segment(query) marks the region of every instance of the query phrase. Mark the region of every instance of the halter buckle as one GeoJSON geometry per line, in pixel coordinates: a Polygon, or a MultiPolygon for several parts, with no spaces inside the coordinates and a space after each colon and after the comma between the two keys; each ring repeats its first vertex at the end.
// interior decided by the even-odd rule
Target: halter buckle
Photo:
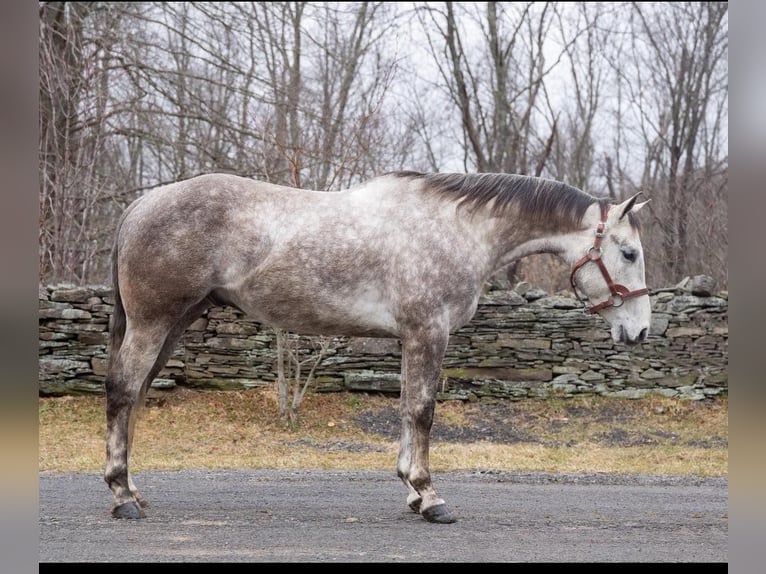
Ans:
{"type": "Polygon", "coordinates": [[[606,218],[606,214],[604,214],[604,219],[600,222],[599,222],[595,231],[595,236],[598,238],[603,238],[605,235],[605,231],[606,227],[605,222],[606,218]]]}

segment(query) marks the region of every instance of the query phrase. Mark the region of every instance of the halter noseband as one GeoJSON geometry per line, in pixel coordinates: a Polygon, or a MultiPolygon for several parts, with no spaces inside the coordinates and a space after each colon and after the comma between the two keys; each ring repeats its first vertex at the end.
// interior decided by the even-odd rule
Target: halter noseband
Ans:
{"type": "Polygon", "coordinates": [[[574,280],[576,272],[589,261],[595,262],[607,284],[611,295],[608,299],[585,309],[589,313],[595,313],[609,307],[619,307],[628,299],[644,295],[649,293],[649,288],[644,288],[630,291],[623,285],[614,283],[603,262],[601,243],[605,233],[606,222],[610,205],[605,203],[601,205],[601,220],[598,225],[595,234],[595,240],[593,246],[589,248],[586,254],[574,264],[570,276],[570,282],[575,295],[579,301],[585,303],[579,295],[574,280]]]}

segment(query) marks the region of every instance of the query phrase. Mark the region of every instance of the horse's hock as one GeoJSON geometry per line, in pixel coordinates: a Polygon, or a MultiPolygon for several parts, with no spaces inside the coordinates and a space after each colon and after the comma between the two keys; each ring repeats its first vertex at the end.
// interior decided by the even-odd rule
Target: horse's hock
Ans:
{"type": "MultiPolygon", "coordinates": [[[[712,279],[699,275],[651,293],[653,315],[649,339],[642,345],[630,348],[612,342],[607,325],[600,317],[585,314],[576,298],[542,293],[539,289],[491,290],[483,296],[473,319],[451,337],[442,368],[441,399],[543,398],[557,396],[596,395],[637,398],[653,393],[671,397],[699,399],[728,392],[728,294],[712,292],[712,279]]],[[[39,286],[39,395],[48,396],[104,392],[108,324],[113,304],[111,288],[103,286],[39,286]]],[[[276,379],[276,343],[272,329],[252,321],[231,307],[213,307],[192,325],[152,387],[158,391],[181,385],[197,388],[238,389],[269,385],[276,379]]],[[[337,337],[317,371],[317,391],[343,390],[398,393],[401,354],[398,340],[337,337]]]]}

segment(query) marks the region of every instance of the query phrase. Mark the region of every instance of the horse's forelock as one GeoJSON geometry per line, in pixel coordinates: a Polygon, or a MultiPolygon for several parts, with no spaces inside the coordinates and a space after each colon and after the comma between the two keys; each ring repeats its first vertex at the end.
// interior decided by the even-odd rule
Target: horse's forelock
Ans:
{"type": "Polygon", "coordinates": [[[579,225],[588,207],[598,200],[577,188],[560,182],[532,176],[498,173],[443,173],[425,174],[417,172],[399,172],[394,175],[407,178],[424,180],[424,192],[447,199],[457,200],[460,205],[475,210],[491,204],[490,208],[493,215],[500,215],[509,207],[516,207],[530,223],[561,228],[573,228],[579,225]]]}

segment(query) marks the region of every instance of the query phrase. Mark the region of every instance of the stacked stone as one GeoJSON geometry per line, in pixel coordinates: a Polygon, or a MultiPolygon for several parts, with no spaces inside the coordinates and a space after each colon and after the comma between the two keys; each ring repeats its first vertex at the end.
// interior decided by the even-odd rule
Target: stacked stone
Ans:
{"type": "Polygon", "coordinates": [[[112,290],[106,287],[78,287],[71,285],[39,286],[39,385],[41,394],[73,394],[103,392],[103,378],[106,371],[105,366],[109,319],[113,307],[112,290]]]}
{"type": "MultiPolygon", "coordinates": [[[[652,293],[653,318],[648,342],[632,348],[613,343],[604,319],[584,313],[582,305],[571,296],[553,295],[521,285],[514,290],[496,290],[485,293],[471,322],[451,337],[443,364],[440,399],[479,400],[541,398],[554,396],[597,395],[636,398],[652,393],[681,398],[699,399],[728,391],[728,294],[713,294],[709,278],[700,276],[652,293]]],[[[107,333],[113,302],[111,289],[103,286],[85,287],[62,285],[39,288],[39,391],[41,395],[102,393],[108,340],[107,333]]],[[[153,389],[167,389],[179,385],[215,389],[241,389],[272,384],[276,377],[276,345],[274,332],[229,307],[211,309],[188,329],[174,354],[153,384],[153,389]]],[[[315,388],[319,391],[355,390],[399,393],[401,350],[399,341],[391,339],[334,337],[316,373],[315,388]]],[[[292,343],[303,358],[310,358],[316,338],[296,337],[292,343]]]]}

